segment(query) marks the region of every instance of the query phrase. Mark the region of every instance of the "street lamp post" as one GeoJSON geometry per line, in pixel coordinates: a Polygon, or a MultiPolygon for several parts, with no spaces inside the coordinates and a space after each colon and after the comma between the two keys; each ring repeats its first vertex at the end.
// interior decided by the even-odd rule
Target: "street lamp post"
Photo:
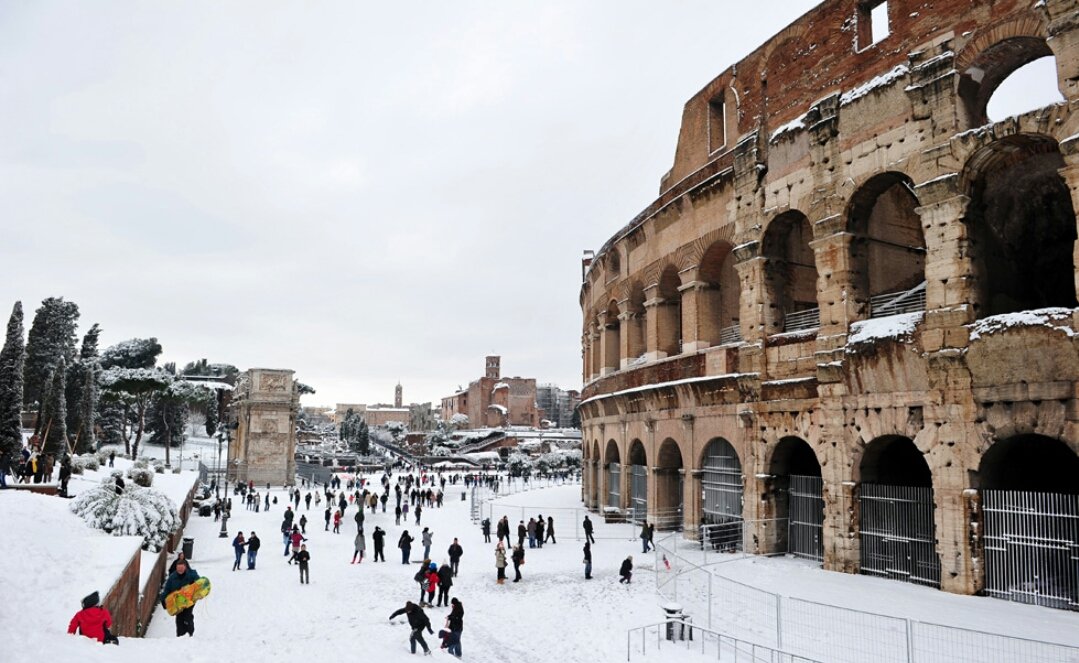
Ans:
{"type": "MultiPolygon", "coordinates": [[[[226,469],[224,478],[226,485],[224,494],[225,496],[222,508],[221,529],[219,534],[219,538],[228,538],[227,523],[230,511],[228,507],[229,500],[228,493],[228,460],[227,456],[231,445],[231,436],[229,427],[226,422],[225,430],[225,434],[228,444],[226,447],[226,469]]],[[[221,438],[219,432],[218,447],[219,445],[218,456],[218,460],[220,460],[220,452],[221,438]]],[[[222,478],[218,476],[219,489],[222,478]]]]}

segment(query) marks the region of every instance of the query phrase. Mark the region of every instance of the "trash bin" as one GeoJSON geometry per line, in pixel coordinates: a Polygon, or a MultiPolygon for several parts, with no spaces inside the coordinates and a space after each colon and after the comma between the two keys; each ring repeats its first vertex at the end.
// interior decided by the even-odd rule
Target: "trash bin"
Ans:
{"type": "Polygon", "coordinates": [[[182,551],[184,554],[186,559],[191,560],[193,559],[193,550],[194,538],[182,538],[182,551]]]}
{"type": "Polygon", "coordinates": [[[209,504],[201,504],[199,507],[199,513],[200,517],[207,517],[212,515],[213,507],[209,504]]]}
{"type": "Polygon", "coordinates": [[[681,604],[674,602],[666,602],[661,607],[665,613],[666,625],[666,639],[670,641],[686,639],[686,617],[683,611],[681,604]]]}

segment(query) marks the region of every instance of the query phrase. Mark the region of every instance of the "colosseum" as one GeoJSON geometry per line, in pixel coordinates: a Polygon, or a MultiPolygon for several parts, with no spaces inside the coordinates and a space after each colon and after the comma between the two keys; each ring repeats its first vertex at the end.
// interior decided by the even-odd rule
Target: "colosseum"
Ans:
{"type": "Polygon", "coordinates": [[[818,560],[823,568],[1074,610],[1079,608],[1079,315],[1075,208],[1079,201],[1079,18],[1077,0],[826,0],[719,75],[685,103],[672,170],[661,177],[658,198],[586,260],[582,288],[584,501],[610,518],[646,519],[707,545],[762,554],[787,553],[818,560]],[[1054,57],[1061,102],[995,122],[986,115],[989,98],[1016,69],[1043,57],[1054,57]]]}

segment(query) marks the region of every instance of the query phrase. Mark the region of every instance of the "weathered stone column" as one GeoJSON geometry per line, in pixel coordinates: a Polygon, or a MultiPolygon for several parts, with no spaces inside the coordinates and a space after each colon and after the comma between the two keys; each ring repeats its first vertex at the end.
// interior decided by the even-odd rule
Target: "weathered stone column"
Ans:
{"type": "Polygon", "coordinates": [[[699,527],[702,517],[702,491],[701,482],[702,470],[694,468],[687,472],[685,481],[683,486],[684,494],[683,502],[684,506],[684,531],[687,538],[694,540],[699,540],[699,527]]]}
{"type": "Polygon", "coordinates": [[[645,339],[642,321],[643,314],[626,311],[619,315],[621,327],[620,340],[621,345],[620,352],[620,368],[625,368],[644,353],[645,339]]]}
{"type": "MultiPolygon", "coordinates": [[[[1073,137],[1061,143],[1060,147],[1065,159],[1066,165],[1058,171],[1068,187],[1072,202],[1073,209],[1079,210],[1079,138],[1073,137]]],[[[1073,258],[1076,292],[1079,293],[1079,242],[1075,242],[1073,248],[1073,258]]],[[[1077,224],[1079,224],[1079,217],[1076,218],[1077,224]]]]}
{"type": "Polygon", "coordinates": [[[709,296],[714,290],[710,284],[697,280],[693,280],[678,288],[682,294],[682,312],[683,352],[693,352],[709,347],[713,338],[718,338],[717,323],[710,318],[709,296]]]}
{"type": "Polygon", "coordinates": [[[619,359],[621,342],[620,339],[621,331],[618,320],[613,321],[605,319],[602,328],[602,358],[601,375],[607,375],[617,371],[620,367],[619,359]]]}
{"type": "Polygon", "coordinates": [[[1043,4],[1049,18],[1047,43],[1054,53],[1057,70],[1058,87],[1062,95],[1069,101],[1079,100],[1079,23],[1076,19],[1076,0],[1046,0],[1043,4]]]}
{"type": "Polygon", "coordinates": [[[964,326],[975,319],[973,305],[977,300],[969,233],[965,217],[971,199],[961,195],[949,195],[957,185],[958,173],[916,187],[920,199],[932,201],[916,209],[921,218],[926,246],[926,312],[922,340],[923,350],[931,353],[946,348],[965,348],[969,340],[969,333],[964,326]]]}

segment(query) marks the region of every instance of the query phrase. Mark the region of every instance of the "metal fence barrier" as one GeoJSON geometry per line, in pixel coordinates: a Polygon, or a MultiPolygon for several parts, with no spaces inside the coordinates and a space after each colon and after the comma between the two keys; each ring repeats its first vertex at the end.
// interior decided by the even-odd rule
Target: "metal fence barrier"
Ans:
{"type": "MultiPolygon", "coordinates": [[[[666,600],[677,602],[705,629],[718,629],[732,637],[803,657],[835,663],[1015,663],[1079,663],[1079,647],[1033,640],[885,615],[786,596],[753,587],[721,575],[722,562],[739,560],[751,554],[742,551],[719,553],[684,538],[681,533],[673,533],[656,542],[655,553],[656,592],[666,600]]],[[[761,525],[747,522],[745,532],[761,525]]],[[[743,548],[748,542],[748,535],[743,534],[743,548]]]]}
{"type": "Polygon", "coordinates": [[[681,629],[686,626],[682,621],[674,619],[629,629],[627,633],[627,661],[632,660],[633,654],[646,655],[650,644],[654,646],[655,651],[661,651],[665,647],[700,651],[702,655],[714,655],[717,660],[731,660],[749,663],[822,663],[818,660],[749,641],[716,630],[689,625],[696,639],[682,638],[675,640],[670,637],[673,629],[681,629]]]}

